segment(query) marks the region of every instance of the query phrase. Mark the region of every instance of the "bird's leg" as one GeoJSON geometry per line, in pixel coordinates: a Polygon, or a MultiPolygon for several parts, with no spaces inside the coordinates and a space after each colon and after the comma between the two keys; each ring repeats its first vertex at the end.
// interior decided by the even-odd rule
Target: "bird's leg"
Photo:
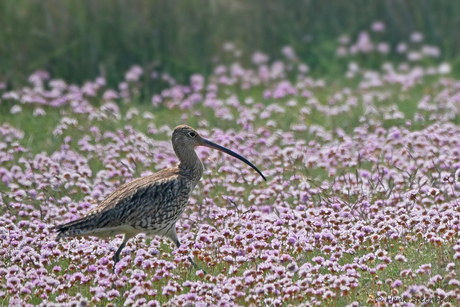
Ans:
{"type": "MultiPolygon", "coordinates": [[[[188,259],[191,264],[195,267],[195,269],[199,270],[200,269],[197,265],[192,259],[189,255],[188,258],[188,259]]],[[[203,272],[205,272],[205,275],[206,273],[203,269],[203,272]]]]}
{"type": "Polygon", "coordinates": [[[120,261],[120,257],[119,257],[121,252],[124,247],[125,247],[126,243],[123,241],[116,252],[113,257],[114,265],[114,269],[115,267],[115,265],[120,261]]]}
{"type": "MultiPolygon", "coordinates": [[[[190,256],[187,257],[189,258],[187,258],[192,265],[193,265],[196,270],[200,270],[200,267],[194,262],[190,256]]],[[[181,247],[180,246],[180,241],[178,240],[174,242],[177,248],[181,247]]],[[[201,269],[204,273],[206,276],[207,272],[203,269],[201,269]]]]}
{"type": "MultiPolygon", "coordinates": [[[[173,241],[177,248],[181,247],[179,246],[181,245],[176,232],[175,229],[175,224],[170,230],[168,233],[168,237],[173,241]]],[[[188,256],[188,258],[189,262],[193,265],[195,269],[200,270],[199,266],[194,262],[190,256],[188,256]]],[[[204,274],[208,274],[207,273],[204,269],[200,269],[203,270],[204,274]]]]}
{"type": "Polygon", "coordinates": [[[113,257],[114,264],[113,269],[113,273],[115,273],[115,269],[116,265],[120,260],[120,254],[123,249],[126,245],[127,242],[132,236],[125,234],[122,242],[118,249],[115,253],[113,257]]]}

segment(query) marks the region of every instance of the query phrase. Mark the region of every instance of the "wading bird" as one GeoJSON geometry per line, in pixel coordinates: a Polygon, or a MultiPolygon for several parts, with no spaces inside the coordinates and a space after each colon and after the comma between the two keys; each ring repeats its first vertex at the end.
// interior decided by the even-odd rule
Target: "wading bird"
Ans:
{"type": "MultiPolygon", "coordinates": [[[[120,254],[129,239],[140,233],[163,236],[171,239],[176,246],[180,247],[180,242],[176,233],[175,224],[182,214],[186,206],[191,193],[203,174],[203,166],[194,149],[199,146],[204,146],[218,150],[239,159],[253,168],[265,180],[264,176],[251,162],[234,152],[201,137],[195,129],[185,125],[180,125],[175,128],[172,135],[172,143],[174,151],[180,162],[176,167],[164,169],[154,174],[136,179],[122,185],[102,201],[97,207],[81,218],[65,224],[58,225],[53,228],[58,232],[56,240],[65,237],[95,236],[103,238],[121,234],[125,236],[114,256],[114,270],[116,264],[120,259],[120,254]]],[[[189,257],[189,261],[196,267],[194,261],[189,257]]]]}

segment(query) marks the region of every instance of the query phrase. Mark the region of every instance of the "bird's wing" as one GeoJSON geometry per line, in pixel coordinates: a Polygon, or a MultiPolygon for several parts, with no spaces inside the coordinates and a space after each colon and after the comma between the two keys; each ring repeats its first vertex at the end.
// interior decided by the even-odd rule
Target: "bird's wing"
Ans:
{"type": "MultiPolygon", "coordinates": [[[[165,185],[167,186],[178,179],[179,175],[179,172],[177,168],[168,168],[151,175],[138,178],[124,184],[118,188],[108,196],[95,208],[88,213],[86,216],[100,213],[119,206],[120,203],[127,202],[127,200],[133,199],[142,198],[142,193],[149,189],[160,190],[165,189],[165,185]]],[[[159,198],[162,196],[157,194],[155,198],[159,198]]],[[[145,197],[149,197],[146,194],[145,197]]]]}
{"type": "Polygon", "coordinates": [[[72,236],[76,234],[84,234],[84,229],[95,228],[103,228],[116,227],[122,225],[134,225],[138,219],[142,219],[147,214],[153,214],[164,205],[168,204],[175,199],[185,183],[184,178],[180,175],[178,168],[169,168],[161,171],[152,175],[135,179],[122,185],[107,197],[95,208],[79,219],[68,223],[56,226],[55,229],[61,233],[57,236],[72,236]]]}

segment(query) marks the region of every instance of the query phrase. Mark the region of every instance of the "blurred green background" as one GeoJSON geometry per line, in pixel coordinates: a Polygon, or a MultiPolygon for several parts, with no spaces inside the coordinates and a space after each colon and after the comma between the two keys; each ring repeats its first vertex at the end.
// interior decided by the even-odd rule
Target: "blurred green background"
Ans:
{"type": "Polygon", "coordinates": [[[434,0],[390,0],[380,1],[358,0],[311,1],[233,0],[160,0],[1,0],[0,5],[0,82],[6,82],[9,88],[26,83],[29,74],[38,69],[44,69],[50,72],[53,78],[60,78],[73,83],[79,83],[102,75],[106,77],[109,85],[116,86],[130,66],[137,64],[150,71],[154,69],[171,74],[180,82],[185,82],[192,73],[209,74],[215,62],[220,60],[222,45],[226,42],[233,42],[242,52],[241,62],[250,61],[251,52],[259,50],[274,57],[278,56],[282,47],[288,45],[293,46],[300,58],[317,72],[333,74],[338,69],[334,59],[338,36],[344,34],[355,35],[379,19],[386,24],[386,39],[393,46],[402,41],[406,41],[412,32],[418,31],[424,34],[424,42],[441,47],[443,59],[451,61],[455,67],[459,67],[460,39],[458,33],[460,26],[460,1],[434,0]]]}

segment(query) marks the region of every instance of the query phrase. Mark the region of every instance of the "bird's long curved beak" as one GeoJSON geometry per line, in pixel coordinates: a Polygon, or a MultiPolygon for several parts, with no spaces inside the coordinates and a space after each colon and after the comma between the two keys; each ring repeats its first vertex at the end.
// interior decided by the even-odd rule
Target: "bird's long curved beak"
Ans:
{"type": "Polygon", "coordinates": [[[208,147],[214,149],[218,150],[234,157],[242,161],[251,167],[256,171],[257,171],[260,176],[266,181],[266,179],[259,169],[246,159],[238,154],[226,148],[203,138],[202,137],[202,141],[200,145],[208,147]]]}

